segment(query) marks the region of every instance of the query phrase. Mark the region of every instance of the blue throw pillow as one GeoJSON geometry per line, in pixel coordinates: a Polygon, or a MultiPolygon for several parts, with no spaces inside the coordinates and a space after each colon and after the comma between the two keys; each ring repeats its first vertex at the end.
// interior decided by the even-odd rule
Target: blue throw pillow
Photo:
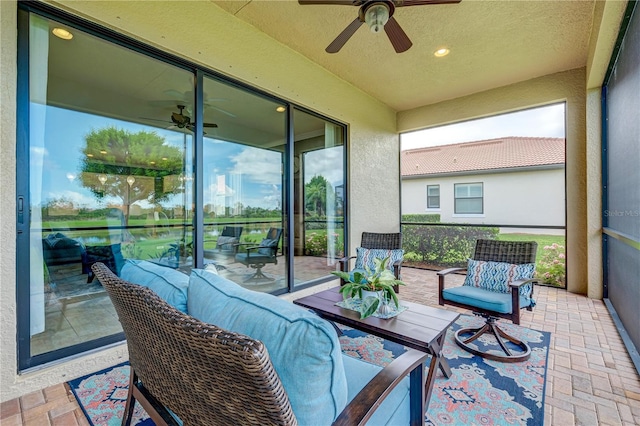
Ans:
{"type": "Polygon", "coordinates": [[[147,287],[154,291],[159,296],[168,303],[182,312],[187,313],[187,293],[189,282],[189,276],[183,273],[168,267],[157,265],[147,261],[128,259],[121,271],[121,278],[132,283],[147,287]]]}
{"type": "Polygon", "coordinates": [[[263,255],[270,256],[274,256],[275,254],[275,248],[277,247],[278,241],[277,239],[270,239],[266,238],[261,241],[260,246],[261,248],[258,249],[257,252],[263,255]]]}
{"type": "MultiPolygon", "coordinates": [[[[477,261],[472,259],[468,259],[467,275],[465,279],[464,285],[481,288],[495,292],[506,293],[510,293],[510,284],[518,280],[533,278],[535,271],[535,263],[521,264],[512,264],[499,262],[483,261],[477,261]]],[[[520,287],[520,294],[526,296],[530,294],[530,283],[520,287]]]]}
{"type": "Polygon", "coordinates": [[[369,249],[360,247],[356,247],[356,254],[355,269],[364,269],[367,265],[372,271],[375,267],[374,259],[378,258],[383,259],[390,256],[390,258],[387,266],[393,273],[393,264],[398,261],[403,259],[404,251],[403,249],[369,249]]]}

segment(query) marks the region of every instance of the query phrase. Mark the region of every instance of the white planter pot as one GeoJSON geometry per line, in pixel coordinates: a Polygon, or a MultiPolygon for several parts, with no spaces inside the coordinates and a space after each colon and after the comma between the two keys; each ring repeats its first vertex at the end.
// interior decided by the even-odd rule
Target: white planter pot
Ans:
{"type": "Polygon", "coordinates": [[[362,290],[362,298],[363,300],[368,297],[375,297],[381,300],[382,302],[382,291],[374,291],[362,290]]]}

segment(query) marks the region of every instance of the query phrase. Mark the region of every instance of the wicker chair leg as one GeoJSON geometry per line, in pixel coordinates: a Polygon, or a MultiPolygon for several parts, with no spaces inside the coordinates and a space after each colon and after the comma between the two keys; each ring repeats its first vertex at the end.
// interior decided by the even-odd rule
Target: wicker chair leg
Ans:
{"type": "Polygon", "coordinates": [[[130,368],[130,379],[128,392],[127,399],[123,416],[122,422],[122,426],[130,426],[132,419],[134,409],[135,405],[135,399],[133,395],[133,391],[135,384],[137,380],[137,375],[131,366],[130,368]]]}
{"type": "Polygon", "coordinates": [[[262,267],[266,265],[263,264],[261,265],[252,265],[256,267],[256,272],[250,277],[243,281],[245,282],[245,283],[256,280],[260,280],[275,281],[275,278],[269,277],[265,275],[262,271],[262,267]]]}

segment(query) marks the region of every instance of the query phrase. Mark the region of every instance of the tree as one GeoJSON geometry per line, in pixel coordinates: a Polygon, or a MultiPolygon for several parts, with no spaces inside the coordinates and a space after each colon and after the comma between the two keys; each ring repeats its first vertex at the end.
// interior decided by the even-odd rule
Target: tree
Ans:
{"type": "Polygon", "coordinates": [[[183,155],[179,148],[166,144],[165,139],[154,132],[141,131],[136,133],[114,127],[91,131],[85,138],[86,145],[82,150],[83,157],[79,177],[81,184],[92,192],[99,200],[111,195],[122,199],[125,226],[128,222],[130,205],[140,200],[156,203],[166,200],[170,195],[184,191],[183,181],[180,177],[183,171],[183,155]]]}
{"type": "Polygon", "coordinates": [[[326,179],[326,178],[320,175],[314,175],[311,179],[305,186],[304,199],[305,197],[305,211],[313,211],[318,216],[325,216],[326,212],[327,201],[332,200],[333,190],[331,184],[326,179]]]}

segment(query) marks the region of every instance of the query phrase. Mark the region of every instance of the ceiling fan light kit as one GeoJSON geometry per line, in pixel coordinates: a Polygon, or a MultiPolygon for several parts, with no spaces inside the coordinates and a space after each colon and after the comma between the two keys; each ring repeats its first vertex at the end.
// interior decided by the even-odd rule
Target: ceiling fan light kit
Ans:
{"type": "Polygon", "coordinates": [[[322,5],[345,6],[360,6],[358,17],[347,26],[325,49],[327,53],[337,53],[355,33],[362,24],[366,23],[372,32],[379,33],[383,28],[397,54],[407,51],[412,45],[411,41],[393,16],[396,7],[448,4],[457,4],[462,0],[298,0],[299,5],[322,5]]]}
{"type": "Polygon", "coordinates": [[[388,21],[390,15],[389,6],[384,3],[373,3],[366,9],[365,16],[365,22],[373,33],[377,33],[381,32],[388,21]]]}

